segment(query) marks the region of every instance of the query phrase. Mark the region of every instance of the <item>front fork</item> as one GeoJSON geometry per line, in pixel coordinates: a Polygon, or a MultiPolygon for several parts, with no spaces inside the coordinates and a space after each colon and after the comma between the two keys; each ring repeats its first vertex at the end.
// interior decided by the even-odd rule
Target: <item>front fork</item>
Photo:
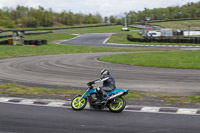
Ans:
{"type": "Polygon", "coordinates": [[[89,89],[87,89],[87,90],[81,97],[81,98],[77,101],[80,102],[89,89]]]}

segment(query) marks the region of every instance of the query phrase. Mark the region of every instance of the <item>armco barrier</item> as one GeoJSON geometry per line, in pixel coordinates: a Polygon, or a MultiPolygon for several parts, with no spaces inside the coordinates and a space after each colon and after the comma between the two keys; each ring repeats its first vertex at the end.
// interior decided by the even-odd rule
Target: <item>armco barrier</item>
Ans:
{"type": "Polygon", "coordinates": [[[195,43],[200,44],[200,38],[180,38],[182,39],[178,38],[174,39],[175,38],[162,38],[158,39],[152,38],[135,38],[131,35],[127,35],[127,40],[134,42],[152,42],[167,43],[195,43]]]}

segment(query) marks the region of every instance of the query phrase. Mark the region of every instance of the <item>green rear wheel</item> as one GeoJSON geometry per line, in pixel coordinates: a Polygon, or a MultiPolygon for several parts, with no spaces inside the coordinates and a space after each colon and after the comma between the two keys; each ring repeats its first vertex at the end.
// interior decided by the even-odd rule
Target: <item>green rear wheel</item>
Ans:
{"type": "Polygon", "coordinates": [[[109,109],[111,112],[115,112],[118,113],[123,111],[126,105],[126,101],[121,97],[120,97],[113,99],[109,104],[109,109]]]}
{"type": "Polygon", "coordinates": [[[81,96],[77,96],[72,100],[71,105],[74,110],[80,110],[84,109],[85,105],[86,107],[87,101],[85,98],[82,98],[80,101],[81,96]]]}

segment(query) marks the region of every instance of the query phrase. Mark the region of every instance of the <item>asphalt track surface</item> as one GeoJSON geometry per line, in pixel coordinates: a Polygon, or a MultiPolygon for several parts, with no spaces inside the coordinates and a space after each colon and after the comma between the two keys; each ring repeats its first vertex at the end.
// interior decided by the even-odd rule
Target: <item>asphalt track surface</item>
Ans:
{"type": "MultiPolygon", "coordinates": [[[[52,55],[26,57],[22,57],[5,59],[0,59],[0,81],[15,81],[15,82],[39,85],[56,86],[59,88],[85,88],[87,82],[99,77],[99,71],[103,68],[108,68],[116,79],[118,88],[130,88],[128,89],[149,92],[154,92],[156,93],[161,92],[183,94],[191,95],[198,94],[200,73],[199,70],[181,69],[155,68],[115,64],[103,62],[96,59],[102,56],[114,53],[90,53],[88,54],[74,54],[52,55]]],[[[76,132],[95,133],[108,132],[110,133],[119,132],[142,133],[140,132],[153,133],[199,133],[200,128],[199,125],[200,121],[199,116],[187,115],[145,113],[127,112],[123,112],[118,114],[107,111],[90,110],[74,111],[70,109],[62,108],[44,107],[36,106],[20,105],[0,103],[0,133],[49,133],[76,132]]],[[[102,38],[99,42],[103,42],[106,38],[102,38]]],[[[95,39],[99,40],[98,37],[95,39]]]]}
{"type": "Polygon", "coordinates": [[[108,111],[89,110],[77,111],[73,111],[72,109],[62,108],[43,107],[37,106],[17,105],[0,103],[0,133],[95,133],[123,133],[184,133],[199,133],[200,128],[199,125],[200,121],[199,116],[185,115],[160,114],[148,113],[138,113],[128,112],[116,113],[112,113],[108,111]]]}
{"type": "MultiPolygon", "coordinates": [[[[105,68],[110,70],[112,75],[114,76],[116,80],[117,88],[126,88],[132,90],[141,92],[156,93],[163,93],[181,95],[199,95],[200,77],[200,70],[190,69],[182,69],[164,68],[146,67],[126,65],[109,63],[103,62],[98,60],[99,57],[116,53],[83,53],[79,54],[72,54],[50,55],[39,56],[25,57],[12,58],[6,59],[0,59],[0,82],[2,79],[2,83],[5,80],[34,85],[45,86],[55,86],[53,87],[68,89],[81,88],[85,89],[87,82],[94,80],[100,77],[100,71],[105,68]]],[[[105,45],[103,43],[110,34],[93,34],[91,35],[85,35],[81,36],[81,40],[79,37],[62,43],[77,42],[74,44],[92,44],[93,41],[97,44],[105,45]],[[89,40],[85,41],[82,40],[89,40]]],[[[97,84],[97,86],[101,86],[101,84],[97,84]]]]}
{"type": "Polygon", "coordinates": [[[110,33],[98,33],[96,34],[88,34],[80,35],[76,37],[60,43],[61,44],[77,45],[92,46],[108,46],[106,47],[111,46],[104,43],[106,39],[110,38],[112,34],[110,33]]]}
{"type": "Polygon", "coordinates": [[[59,86],[69,88],[77,87],[82,88],[87,88],[86,83],[100,77],[100,71],[104,68],[109,69],[112,74],[116,79],[116,83],[118,88],[126,88],[132,90],[145,92],[164,93],[176,94],[185,95],[195,95],[199,93],[199,86],[200,72],[199,70],[181,69],[162,68],[146,67],[116,64],[103,62],[96,59],[104,55],[112,54],[114,53],[83,53],[81,54],[74,54],[52,55],[25,57],[2,59],[0,61],[0,79],[4,79],[12,81],[22,82],[26,83],[39,84],[59,86]]]}
{"type": "Polygon", "coordinates": [[[116,47],[133,48],[191,48],[200,48],[199,46],[188,46],[172,45],[149,45],[133,44],[120,44],[106,43],[108,39],[112,36],[113,33],[94,33],[92,34],[88,34],[80,35],[72,39],[65,41],[64,41],[58,44],[78,45],[96,46],[112,47],[116,47]]]}

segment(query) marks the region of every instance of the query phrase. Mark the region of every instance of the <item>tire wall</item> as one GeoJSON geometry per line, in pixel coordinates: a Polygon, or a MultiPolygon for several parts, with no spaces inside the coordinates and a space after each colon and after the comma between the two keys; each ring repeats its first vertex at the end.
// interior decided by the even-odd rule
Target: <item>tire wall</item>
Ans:
{"type": "Polygon", "coordinates": [[[180,38],[182,39],[178,38],[174,39],[175,38],[162,38],[158,39],[152,38],[135,38],[131,35],[127,35],[127,40],[134,42],[152,42],[167,43],[195,43],[199,44],[200,42],[200,38],[180,38]]]}

